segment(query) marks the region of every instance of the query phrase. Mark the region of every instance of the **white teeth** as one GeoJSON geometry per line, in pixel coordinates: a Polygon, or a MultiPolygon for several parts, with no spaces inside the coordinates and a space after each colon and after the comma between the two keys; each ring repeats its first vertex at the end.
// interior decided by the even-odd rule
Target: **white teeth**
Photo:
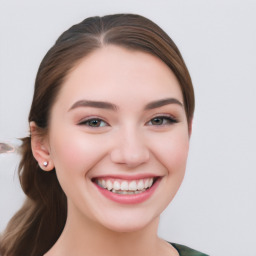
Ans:
{"type": "Polygon", "coordinates": [[[149,180],[147,178],[145,181],[144,187],[145,185],[145,188],[148,188],[149,186],[149,180]]]}
{"type": "Polygon", "coordinates": [[[137,186],[136,181],[133,181],[129,183],[129,191],[136,191],[137,190],[137,186]]]}
{"type": "Polygon", "coordinates": [[[123,181],[121,184],[121,190],[128,190],[129,188],[128,182],[127,181],[123,181]]]}
{"type": "Polygon", "coordinates": [[[120,190],[120,183],[118,181],[114,181],[113,189],[114,188],[116,190],[120,190]]]}
{"type": "Polygon", "coordinates": [[[141,190],[144,189],[144,184],[143,180],[139,180],[138,184],[137,185],[137,190],[141,190]]]}
{"type": "Polygon", "coordinates": [[[149,181],[149,187],[151,187],[153,183],[153,178],[150,178],[149,181]]]}
{"type": "Polygon", "coordinates": [[[102,178],[101,183],[103,188],[107,188],[106,183],[107,182],[103,179],[102,178]]]}
{"type": "Polygon", "coordinates": [[[106,183],[107,189],[110,190],[113,188],[112,183],[110,180],[107,180],[106,183]]]}
{"type": "Polygon", "coordinates": [[[112,192],[114,193],[123,194],[137,194],[142,192],[151,187],[153,183],[154,178],[149,178],[137,180],[133,180],[131,181],[127,180],[123,180],[123,181],[119,179],[113,180],[115,179],[106,179],[100,178],[102,179],[96,179],[95,183],[96,182],[100,187],[107,189],[112,192]]]}

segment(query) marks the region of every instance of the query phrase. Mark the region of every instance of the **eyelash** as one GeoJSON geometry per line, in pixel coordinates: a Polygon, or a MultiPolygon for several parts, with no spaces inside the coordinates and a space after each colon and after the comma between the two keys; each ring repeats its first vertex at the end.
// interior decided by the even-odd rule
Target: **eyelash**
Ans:
{"type": "Polygon", "coordinates": [[[109,124],[100,118],[96,118],[97,117],[93,118],[90,118],[79,123],[79,125],[85,125],[92,128],[98,128],[102,127],[109,126],[109,124]],[[101,124],[98,126],[94,126],[89,124],[93,122],[97,122],[101,124]],[[100,125],[103,123],[105,123],[105,125],[100,125]]]}
{"type": "Polygon", "coordinates": [[[146,123],[152,126],[160,126],[171,125],[178,122],[179,121],[175,118],[169,115],[160,115],[162,116],[157,116],[153,117],[149,122],[146,123]],[[161,123],[159,124],[154,124],[156,125],[152,124],[152,121],[154,120],[161,120],[161,123]],[[151,124],[149,124],[150,122],[151,124]]]}
{"type": "MultiPolygon", "coordinates": [[[[161,116],[156,116],[151,119],[145,124],[152,126],[160,126],[171,125],[178,122],[178,120],[173,117],[168,115],[168,116],[163,115],[161,116]],[[158,121],[160,120],[160,124],[154,124],[151,122],[159,120],[158,121]]],[[[79,123],[79,125],[85,125],[91,128],[98,128],[107,126],[111,126],[109,124],[100,118],[94,117],[96,118],[90,118],[79,123]],[[93,123],[93,122],[97,125],[92,125],[93,123]]]]}

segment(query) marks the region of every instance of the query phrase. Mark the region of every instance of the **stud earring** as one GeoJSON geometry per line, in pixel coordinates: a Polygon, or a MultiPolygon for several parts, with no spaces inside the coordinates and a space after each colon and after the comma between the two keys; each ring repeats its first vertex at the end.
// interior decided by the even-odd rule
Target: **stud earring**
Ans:
{"type": "Polygon", "coordinates": [[[44,161],[43,164],[44,167],[47,167],[48,166],[48,162],[46,161],[44,161]]]}

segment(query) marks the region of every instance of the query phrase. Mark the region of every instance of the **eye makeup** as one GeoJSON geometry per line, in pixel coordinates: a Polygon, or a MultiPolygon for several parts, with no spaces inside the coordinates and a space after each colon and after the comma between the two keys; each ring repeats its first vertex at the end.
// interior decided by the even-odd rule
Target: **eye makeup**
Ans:
{"type": "Polygon", "coordinates": [[[178,123],[178,120],[172,116],[170,115],[158,115],[154,117],[148,122],[147,121],[147,125],[153,125],[157,126],[166,125],[171,125],[175,123],[178,123]]]}
{"type": "Polygon", "coordinates": [[[90,118],[84,120],[78,123],[80,124],[77,125],[84,125],[92,128],[96,128],[100,127],[109,126],[109,124],[100,118],[94,117],[90,118]]]}

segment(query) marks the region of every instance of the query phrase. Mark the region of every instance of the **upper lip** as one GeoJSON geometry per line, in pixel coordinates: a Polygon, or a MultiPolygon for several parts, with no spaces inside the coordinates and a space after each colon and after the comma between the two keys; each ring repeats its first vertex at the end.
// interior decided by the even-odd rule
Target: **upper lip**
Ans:
{"type": "Polygon", "coordinates": [[[118,175],[114,174],[116,175],[102,175],[93,177],[92,180],[99,179],[112,179],[129,180],[138,180],[148,178],[155,178],[160,177],[160,175],[152,174],[144,174],[128,175],[118,175]]]}

